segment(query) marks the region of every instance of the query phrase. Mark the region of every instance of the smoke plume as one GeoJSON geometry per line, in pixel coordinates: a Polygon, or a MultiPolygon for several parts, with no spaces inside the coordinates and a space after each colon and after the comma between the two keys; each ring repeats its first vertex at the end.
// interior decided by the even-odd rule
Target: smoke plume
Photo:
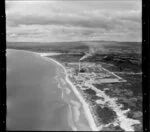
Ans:
{"type": "Polygon", "coordinates": [[[85,59],[95,54],[95,52],[93,48],[90,48],[89,52],[87,54],[86,52],[84,56],[80,58],[80,61],[85,59]]]}

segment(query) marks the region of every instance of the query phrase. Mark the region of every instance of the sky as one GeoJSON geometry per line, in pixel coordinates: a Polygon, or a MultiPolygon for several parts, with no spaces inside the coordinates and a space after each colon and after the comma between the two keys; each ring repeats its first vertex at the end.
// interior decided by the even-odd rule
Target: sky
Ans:
{"type": "Polygon", "coordinates": [[[6,39],[10,42],[49,42],[82,41],[92,41],[96,40],[115,41],[135,41],[141,42],[142,37],[141,34],[141,9],[142,3],[141,5],[141,0],[6,0],[6,29],[7,35],[6,39]]]}

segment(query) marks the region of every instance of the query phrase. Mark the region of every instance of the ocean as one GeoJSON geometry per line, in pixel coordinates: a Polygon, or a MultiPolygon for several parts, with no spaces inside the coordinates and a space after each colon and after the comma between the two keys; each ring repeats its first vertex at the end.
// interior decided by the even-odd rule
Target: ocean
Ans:
{"type": "Polygon", "coordinates": [[[51,61],[47,61],[45,60],[37,54],[31,52],[18,50],[7,49],[7,83],[6,81],[7,87],[7,114],[6,119],[7,123],[7,130],[37,130],[60,131],[84,130],[91,130],[88,123],[83,110],[82,105],[74,94],[69,85],[65,80],[65,76],[62,69],[55,62],[51,61]]]}

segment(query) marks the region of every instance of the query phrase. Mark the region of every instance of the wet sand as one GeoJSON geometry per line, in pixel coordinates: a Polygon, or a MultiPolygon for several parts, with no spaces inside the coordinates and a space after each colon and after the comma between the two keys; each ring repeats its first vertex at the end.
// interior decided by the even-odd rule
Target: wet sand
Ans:
{"type": "Polygon", "coordinates": [[[63,69],[61,68],[59,68],[57,72],[56,80],[59,82],[58,87],[63,90],[62,95],[63,96],[61,96],[63,100],[64,100],[68,103],[69,107],[69,116],[68,114],[69,123],[72,127],[72,130],[77,131],[75,130],[82,131],[89,131],[93,130],[91,129],[88,121],[85,114],[82,104],[81,104],[79,99],[76,96],[70,87],[70,86],[66,80],[65,81],[66,74],[65,74],[63,69]]]}
{"type": "Polygon", "coordinates": [[[48,61],[50,61],[50,60],[54,62],[60,66],[64,70],[65,74],[65,78],[66,82],[70,85],[72,90],[76,96],[80,101],[82,104],[84,112],[85,115],[91,130],[94,131],[98,131],[98,129],[95,122],[89,107],[89,104],[86,102],[85,101],[83,97],[82,96],[82,95],[76,88],[69,79],[67,72],[65,68],[62,64],[55,60],[50,58],[47,58],[45,54],[45,57],[42,52],[41,55],[41,57],[44,57],[42,58],[48,61]]]}

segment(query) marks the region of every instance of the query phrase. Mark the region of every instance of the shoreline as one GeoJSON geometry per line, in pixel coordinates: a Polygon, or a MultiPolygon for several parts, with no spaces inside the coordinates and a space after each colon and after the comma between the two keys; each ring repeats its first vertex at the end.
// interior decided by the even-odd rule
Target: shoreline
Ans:
{"type": "MultiPolygon", "coordinates": [[[[77,98],[78,98],[81,103],[83,107],[83,109],[85,113],[85,118],[87,119],[89,126],[90,127],[92,131],[98,131],[97,127],[94,121],[94,119],[91,112],[88,104],[87,104],[82,96],[76,88],[69,79],[68,76],[67,72],[65,68],[62,64],[55,60],[51,58],[49,58],[41,53],[30,51],[23,50],[13,49],[6,49],[6,58],[9,52],[10,54],[10,51],[16,50],[17,51],[32,53],[34,55],[39,57],[39,56],[43,59],[49,62],[53,62],[58,65],[62,68],[63,68],[63,69],[65,73],[65,79],[66,81],[70,86],[73,91],[73,92],[77,98]]],[[[76,128],[71,128],[75,131],[76,131],[76,128]]]]}
{"type": "MultiPolygon", "coordinates": [[[[44,53],[36,53],[41,56],[41,58],[45,59],[47,61],[52,61],[62,67],[65,73],[65,78],[66,82],[70,85],[73,91],[76,96],[80,101],[82,103],[83,107],[86,117],[87,120],[91,129],[93,130],[91,131],[98,131],[98,129],[95,122],[89,107],[88,103],[86,103],[80,92],[79,92],[69,79],[68,76],[67,72],[65,68],[62,64],[55,60],[51,58],[49,58],[45,55],[44,57],[43,54],[44,53]]],[[[32,52],[35,53],[37,52],[32,52]]]]}
{"type": "Polygon", "coordinates": [[[81,94],[72,83],[69,78],[67,72],[65,68],[62,64],[55,60],[51,58],[48,58],[46,54],[44,53],[35,52],[31,51],[24,50],[12,49],[6,49],[9,50],[14,50],[32,53],[37,56],[39,56],[43,59],[49,62],[53,62],[63,68],[63,69],[65,73],[65,78],[66,82],[70,85],[73,91],[76,96],[80,101],[83,107],[83,109],[85,113],[86,118],[90,127],[92,131],[98,131],[98,126],[97,128],[96,124],[94,120],[94,117],[93,117],[89,107],[89,104],[85,102],[85,101],[81,94]]]}

